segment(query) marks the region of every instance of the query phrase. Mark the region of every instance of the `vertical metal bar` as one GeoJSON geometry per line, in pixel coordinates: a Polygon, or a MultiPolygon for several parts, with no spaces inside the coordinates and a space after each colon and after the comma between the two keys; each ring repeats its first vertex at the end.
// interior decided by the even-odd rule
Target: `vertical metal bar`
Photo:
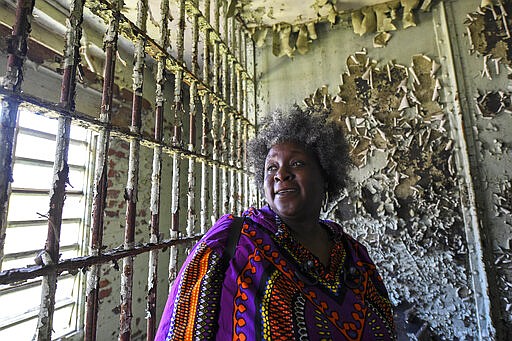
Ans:
{"type": "MultiPolygon", "coordinates": [[[[180,191],[180,155],[176,153],[173,156],[172,196],[171,203],[172,222],[170,234],[171,238],[177,238],[179,233],[179,213],[180,191]]],[[[175,76],[174,101],[174,128],[173,145],[181,147],[182,143],[182,118],[184,115],[182,96],[182,92],[183,70],[177,70],[175,76]]],[[[178,33],[176,47],[177,45],[177,58],[178,62],[183,63],[184,47],[185,15],[185,0],[179,0],[179,10],[178,33]]],[[[172,245],[170,254],[169,275],[171,280],[177,276],[178,268],[178,248],[172,245]]]]}
{"type": "MultiPolygon", "coordinates": [[[[137,136],[130,139],[130,145],[128,171],[127,183],[125,191],[126,209],[126,219],[124,241],[124,249],[133,249],[135,237],[136,214],[136,208],[138,197],[138,188],[140,144],[137,136]]],[[[130,131],[136,136],[140,135],[142,123],[141,118],[143,95],[144,64],[145,52],[145,38],[140,34],[135,42],[134,51],[133,84],[132,116],[131,120],[130,131]]],[[[121,274],[121,301],[119,341],[130,340],[131,336],[132,304],[133,272],[133,256],[123,258],[123,270],[121,274]]],[[[137,17],[136,24],[144,33],[146,30],[146,26],[148,7],[147,0],[139,0],[137,3],[137,17]]]]}
{"type": "MultiPolygon", "coordinates": [[[[201,232],[202,234],[206,233],[208,224],[207,220],[208,210],[208,171],[207,164],[204,160],[201,165],[201,207],[200,220],[201,232]]],[[[208,152],[208,134],[209,128],[208,115],[210,104],[210,94],[206,91],[202,97],[202,129],[201,152],[202,156],[207,156],[208,152]]],[[[204,34],[203,57],[203,83],[209,86],[210,55],[210,50],[209,46],[210,42],[210,32],[208,29],[204,34]]],[[[205,19],[209,24],[210,20],[210,0],[204,0],[204,11],[205,19]]]]}
{"type": "MultiPolygon", "coordinates": [[[[0,271],[2,268],[7,222],[8,205],[12,178],[13,158],[16,121],[19,103],[9,98],[4,98],[2,101],[2,106],[0,114],[0,218],[0,271]]],[[[7,70],[2,82],[2,87],[17,93],[21,91],[21,87],[23,80],[23,66],[27,51],[27,42],[31,27],[32,13],[35,1],[33,0],[19,0],[17,5],[15,22],[13,26],[12,34],[9,41],[8,51],[7,70]]]]}
{"type": "MultiPolygon", "coordinates": [[[[222,111],[221,128],[221,161],[226,164],[228,160],[228,147],[229,143],[228,138],[228,126],[229,108],[225,106],[222,111]]],[[[224,166],[221,170],[222,182],[221,186],[222,188],[222,212],[229,212],[229,196],[228,171],[224,166]]],[[[222,57],[222,95],[226,103],[230,104],[228,94],[229,87],[228,76],[229,75],[228,68],[228,54],[224,53],[222,57]]],[[[226,41],[226,45],[229,37],[227,12],[227,2],[223,2],[223,28],[224,38],[226,41]]]]}
{"type": "MultiPolygon", "coordinates": [[[[241,160],[243,139],[242,122],[243,113],[242,109],[243,105],[242,90],[242,75],[241,68],[237,68],[236,73],[236,78],[237,110],[239,117],[237,120],[236,160],[237,167],[241,169],[243,165],[241,160]]],[[[237,182],[237,196],[236,201],[237,207],[237,211],[240,212],[243,210],[243,194],[242,173],[240,170],[236,172],[237,182]]],[[[242,28],[240,24],[237,30],[236,28],[236,44],[238,55],[238,60],[241,66],[242,64],[242,28]]]]}
{"type": "MultiPolygon", "coordinates": [[[[250,128],[253,131],[248,133],[253,134],[256,132],[257,122],[256,110],[257,106],[256,85],[255,80],[256,70],[255,57],[256,59],[255,44],[250,38],[248,46],[250,51],[250,55],[246,59],[247,69],[249,72],[249,67],[251,67],[252,81],[247,87],[246,91],[247,93],[246,97],[248,102],[247,105],[249,109],[249,97],[251,102],[252,114],[248,108],[247,112],[247,116],[249,120],[252,124],[250,128]]],[[[249,193],[250,195],[250,205],[255,205],[259,204],[259,192],[254,186],[250,186],[251,189],[249,193]]]]}
{"type": "MultiPolygon", "coordinates": [[[[60,117],[58,121],[58,128],[56,140],[56,152],[53,170],[53,182],[50,192],[50,205],[48,215],[48,233],[44,251],[52,263],[59,263],[59,245],[66,186],[69,174],[68,157],[71,121],[70,117],[60,117]]],[[[76,72],[80,59],[79,49],[82,32],[81,24],[83,17],[83,0],[74,0],[70,6],[70,14],[67,22],[66,43],[66,49],[64,53],[64,70],[61,89],[60,106],[70,111],[75,109],[76,72]]],[[[57,284],[57,273],[54,272],[42,278],[41,302],[36,335],[38,340],[51,340],[53,317],[55,306],[55,295],[57,284]]]]}
{"type": "MultiPolygon", "coordinates": [[[[194,158],[189,158],[188,177],[188,204],[187,235],[191,237],[194,233],[194,227],[196,223],[195,202],[195,163],[194,158]]],[[[198,109],[197,82],[194,81],[190,86],[189,123],[189,133],[188,150],[193,152],[195,148],[196,128],[196,112],[198,109]]],[[[199,37],[198,16],[193,14],[192,23],[192,49],[191,53],[192,63],[191,70],[194,75],[198,75],[199,68],[198,61],[198,43],[199,37]]],[[[194,5],[198,7],[198,1],[194,0],[194,5]]]]}
{"type": "MultiPolygon", "coordinates": [[[[243,138],[242,123],[241,119],[237,119],[237,137],[236,160],[236,164],[239,169],[243,167],[242,160],[242,150],[243,138]]],[[[239,215],[243,211],[243,187],[242,178],[243,172],[240,170],[236,171],[237,180],[237,184],[236,189],[237,187],[236,209],[239,215]]]]}
{"type": "MultiPolygon", "coordinates": [[[[243,202],[244,208],[248,208],[250,205],[249,180],[249,176],[248,175],[249,169],[247,165],[247,153],[248,131],[248,127],[249,125],[246,120],[243,124],[242,161],[243,168],[245,171],[243,175],[243,196],[244,200],[243,202]]],[[[248,121],[248,106],[247,79],[244,75],[242,78],[241,90],[242,94],[242,114],[248,121]]],[[[241,44],[242,64],[245,70],[248,71],[247,54],[247,39],[245,31],[241,35],[241,44]]]]}
{"type": "Polygon", "coordinates": [[[246,147],[248,139],[248,124],[244,124],[243,127],[244,140],[243,145],[244,145],[243,152],[243,168],[245,171],[244,176],[243,174],[244,180],[244,204],[245,208],[246,208],[250,207],[252,203],[250,197],[251,199],[249,184],[249,176],[248,174],[250,170],[249,169],[247,162],[247,149],[246,147]]]}
{"type": "MultiPolygon", "coordinates": [[[[103,227],[103,220],[106,201],[108,166],[108,155],[110,132],[109,128],[102,128],[99,134],[96,149],[96,165],[94,180],[94,189],[92,207],[92,222],[90,232],[90,239],[89,254],[93,256],[99,255],[102,249],[103,227]]],[[[105,123],[107,127],[111,121],[115,65],[119,24],[117,16],[122,7],[122,1],[117,1],[115,5],[117,13],[113,15],[104,38],[105,58],[103,90],[102,93],[102,102],[100,110],[100,121],[105,123]]],[[[99,275],[101,266],[96,264],[91,266],[87,278],[86,310],[85,331],[84,339],[88,341],[96,339],[98,305],[99,283],[99,275]]]]}
{"type": "MultiPolygon", "coordinates": [[[[162,146],[157,144],[154,148],[153,155],[153,162],[150,203],[151,203],[150,243],[159,243],[159,218],[161,177],[162,155],[162,146]]],[[[158,272],[158,250],[152,250],[149,253],[147,307],[146,306],[147,329],[146,341],[153,341],[155,337],[157,318],[156,314],[157,294],[158,272]]],[[[165,56],[160,56],[157,62],[156,87],[156,97],[155,120],[154,137],[156,141],[161,142],[163,138],[164,91],[165,81],[165,66],[166,60],[165,56]]],[[[160,7],[162,20],[160,28],[160,45],[165,48],[169,45],[169,30],[168,26],[169,18],[169,0],[162,0],[160,7]]]]}
{"type": "MultiPolygon", "coordinates": [[[[212,148],[212,157],[215,162],[219,159],[219,133],[219,106],[216,100],[213,104],[212,113],[212,126],[211,133],[213,145],[212,148]]],[[[218,167],[215,163],[212,167],[212,220],[218,219],[219,215],[218,211],[219,207],[219,183],[218,185],[219,171],[218,167]]],[[[218,96],[220,92],[219,85],[219,78],[220,76],[219,71],[221,66],[219,46],[220,42],[216,41],[213,47],[213,92],[218,96]]],[[[220,24],[220,13],[218,0],[213,0],[212,4],[214,11],[213,26],[215,31],[219,34],[220,24]]]]}
{"type": "MultiPolygon", "coordinates": [[[[236,151],[236,144],[237,136],[235,131],[236,125],[237,120],[233,112],[229,117],[229,140],[228,157],[228,161],[231,166],[236,166],[236,157],[235,159],[236,151]]],[[[235,175],[235,171],[232,167],[229,171],[230,194],[229,197],[229,212],[236,213],[236,195],[237,193],[236,188],[235,175]]]]}
{"type": "MultiPolygon", "coordinates": [[[[229,137],[228,142],[229,144],[228,161],[230,165],[235,166],[236,164],[235,157],[236,151],[237,137],[235,129],[236,123],[236,113],[233,111],[237,108],[236,85],[236,59],[234,58],[229,61],[228,67],[229,71],[229,103],[231,107],[229,119],[229,137]]],[[[230,192],[229,201],[229,212],[236,212],[236,192],[235,170],[230,168],[229,175],[230,192]]],[[[236,31],[235,18],[231,17],[229,20],[228,27],[231,39],[230,41],[231,49],[230,49],[234,56],[236,56],[236,45],[237,41],[236,36],[236,31]]]]}

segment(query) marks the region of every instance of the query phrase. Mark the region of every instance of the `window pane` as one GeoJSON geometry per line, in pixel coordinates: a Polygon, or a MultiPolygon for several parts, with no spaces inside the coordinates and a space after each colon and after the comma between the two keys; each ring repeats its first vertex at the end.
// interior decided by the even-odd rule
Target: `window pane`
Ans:
{"type": "Polygon", "coordinates": [[[45,220],[44,223],[35,225],[23,226],[9,227],[6,232],[5,254],[16,253],[31,250],[40,250],[44,248],[47,235],[47,225],[45,220]],[[16,243],[13,241],[24,241],[16,243]]]}
{"type": "MultiPolygon", "coordinates": [[[[4,252],[6,257],[2,264],[2,270],[21,268],[35,265],[34,259],[45,246],[48,230],[47,216],[49,209],[49,195],[53,180],[53,164],[55,157],[55,137],[59,122],[20,108],[19,123],[20,128],[27,128],[17,130],[17,134],[13,172],[12,192],[9,199],[8,225],[4,252]]],[[[89,164],[88,130],[72,125],[70,133],[71,140],[69,145],[68,162],[70,166],[69,177],[62,215],[63,219],[60,236],[60,259],[67,259],[79,256],[83,242],[83,219],[86,212],[86,170],[89,164]]],[[[17,283],[11,286],[0,286],[0,340],[30,340],[34,336],[41,297],[41,277],[25,283],[17,283]]],[[[74,276],[65,273],[58,281],[57,286],[52,339],[57,339],[77,329],[79,297],[84,294],[79,291],[81,272],[74,276]]]]}
{"type": "Polygon", "coordinates": [[[20,133],[17,138],[15,154],[16,156],[53,162],[55,157],[55,146],[56,144],[54,140],[49,140],[45,138],[20,133]]]}
{"type": "Polygon", "coordinates": [[[53,171],[51,167],[38,165],[29,164],[21,163],[15,163],[13,169],[13,179],[12,188],[25,188],[42,189],[49,190],[53,176],[53,171]]]}
{"type": "MultiPolygon", "coordinates": [[[[47,216],[49,207],[49,199],[47,195],[37,195],[21,193],[11,193],[8,216],[8,221],[40,220],[46,220],[45,216],[47,216]]],[[[85,201],[82,195],[67,195],[64,203],[63,214],[63,218],[83,218],[85,201]]]]}
{"type": "Polygon", "coordinates": [[[37,130],[43,132],[54,134],[56,134],[58,125],[57,119],[51,119],[31,112],[21,108],[19,118],[19,126],[37,130]]]}
{"type": "Polygon", "coordinates": [[[74,312],[75,308],[75,304],[71,304],[61,308],[57,308],[54,313],[53,328],[55,332],[52,336],[53,339],[64,336],[66,334],[76,329],[76,320],[74,312]]]}
{"type": "Polygon", "coordinates": [[[0,307],[9,307],[9,309],[0,309],[0,325],[1,325],[13,318],[26,313],[39,311],[39,309],[41,298],[41,285],[35,285],[31,287],[20,287],[18,291],[11,290],[6,293],[0,292],[0,307]]]}
{"type": "Polygon", "coordinates": [[[33,318],[23,322],[19,324],[14,325],[6,329],[0,329],[0,340],[32,340],[36,330],[37,324],[37,318],[33,318]]]}
{"type": "Polygon", "coordinates": [[[32,253],[34,254],[24,257],[20,257],[20,258],[4,260],[2,264],[2,270],[7,270],[11,269],[24,267],[28,266],[32,266],[36,265],[34,260],[37,256],[37,252],[32,253]]]}
{"type": "Polygon", "coordinates": [[[12,193],[10,197],[9,209],[8,216],[8,221],[40,220],[45,220],[44,216],[46,216],[48,212],[49,206],[49,199],[47,195],[33,195],[18,193],[12,193]]]}

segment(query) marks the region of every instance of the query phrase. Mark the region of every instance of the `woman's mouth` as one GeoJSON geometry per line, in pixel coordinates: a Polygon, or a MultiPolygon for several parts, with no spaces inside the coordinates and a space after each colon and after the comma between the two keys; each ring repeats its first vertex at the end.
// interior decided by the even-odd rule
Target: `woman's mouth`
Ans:
{"type": "Polygon", "coordinates": [[[297,191],[297,189],[293,188],[288,188],[284,189],[281,189],[275,192],[276,195],[287,195],[285,194],[293,193],[297,191]]]}

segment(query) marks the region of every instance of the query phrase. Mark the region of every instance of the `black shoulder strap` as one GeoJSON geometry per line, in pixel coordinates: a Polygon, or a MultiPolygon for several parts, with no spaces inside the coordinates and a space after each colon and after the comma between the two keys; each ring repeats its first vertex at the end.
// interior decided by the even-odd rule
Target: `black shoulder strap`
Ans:
{"type": "Polygon", "coordinates": [[[222,255],[221,262],[225,272],[228,268],[229,262],[233,257],[240,237],[241,231],[243,225],[244,217],[238,217],[238,216],[234,218],[229,230],[228,238],[226,244],[225,248],[222,255]]]}

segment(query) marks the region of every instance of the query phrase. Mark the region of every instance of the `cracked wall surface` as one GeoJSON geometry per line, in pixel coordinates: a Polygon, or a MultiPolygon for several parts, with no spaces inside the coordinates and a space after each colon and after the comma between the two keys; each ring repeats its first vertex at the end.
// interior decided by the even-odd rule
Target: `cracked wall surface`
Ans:
{"type": "Polygon", "coordinates": [[[474,87],[474,103],[476,108],[471,118],[473,122],[473,130],[476,140],[475,157],[478,161],[478,170],[482,192],[481,206],[487,211],[487,238],[490,242],[489,266],[496,281],[496,294],[499,298],[499,310],[496,315],[503,321],[503,328],[509,331],[508,337],[512,328],[512,218],[511,212],[512,200],[511,192],[512,140],[511,84],[492,88],[491,86],[499,83],[505,74],[510,80],[512,71],[512,38],[511,34],[512,24],[512,3],[508,1],[483,1],[478,8],[468,14],[465,23],[470,54],[476,56],[481,62],[479,77],[487,81],[474,87]]]}
{"type": "Polygon", "coordinates": [[[336,25],[317,27],[318,40],[306,56],[298,56],[286,63],[274,57],[270,48],[260,50],[258,57],[260,88],[260,113],[295,103],[325,108],[331,111],[331,117],[344,127],[351,147],[351,154],[356,168],[352,171],[353,184],[332,208],[331,216],[345,223],[346,229],[366,245],[381,271],[397,309],[404,307],[420,320],[427,321],[435,337],[442,339],[510,339],[511,293],[511,255],[510,174],[512,155],[510,150],[512,134],[510,71],[507,54],[500,55],[490,46],[497,46],[508,51],[506,32],[488,29],[483,23],[490,18],[499,22],[494,26],[506,30],[500,12],[510,4],[495,2],[494,9],[479,9],[480,0],[466,1],[442,1],[432,5],[432,13],[418,13],[415,27],[393,32],[393,38],[380,48],[374,49],[374,36],[355,36],[351,26],[341,22],[336,25]],[[487,44],[477,42],[476,34],[488,39],[487,44]],[[477,51],[477,46],[486,46],[487,50],[477,51]]]}
{"type": "Polygon", "coordinates": [[[436,61],[424,55],[414,55],[409,66],[387,62],[382,68],[363,51],[347,57],[347,71],[341,75],[343,82],[336,95],[331,96],[326,86],[305,99],[305,105],[330,112],[330,118],[343,127],[351,148],[351,157],[357,168],[352,171],[353,183],[329,213],[339,221],[343,221],[346,230],[367,245],[389,287],[394,306],[413,305],[417,317],[429,323],[434,335],[446,339],[467,339],[476,333],[475,311],[471,298],[471,276],[467,258],[468,248],[466,242],[456,170],[453,159],[453,141],[449,135],[451,128],[442,106],[438,103],[440,84],[437,77],[440,67],[436,61]]]}

